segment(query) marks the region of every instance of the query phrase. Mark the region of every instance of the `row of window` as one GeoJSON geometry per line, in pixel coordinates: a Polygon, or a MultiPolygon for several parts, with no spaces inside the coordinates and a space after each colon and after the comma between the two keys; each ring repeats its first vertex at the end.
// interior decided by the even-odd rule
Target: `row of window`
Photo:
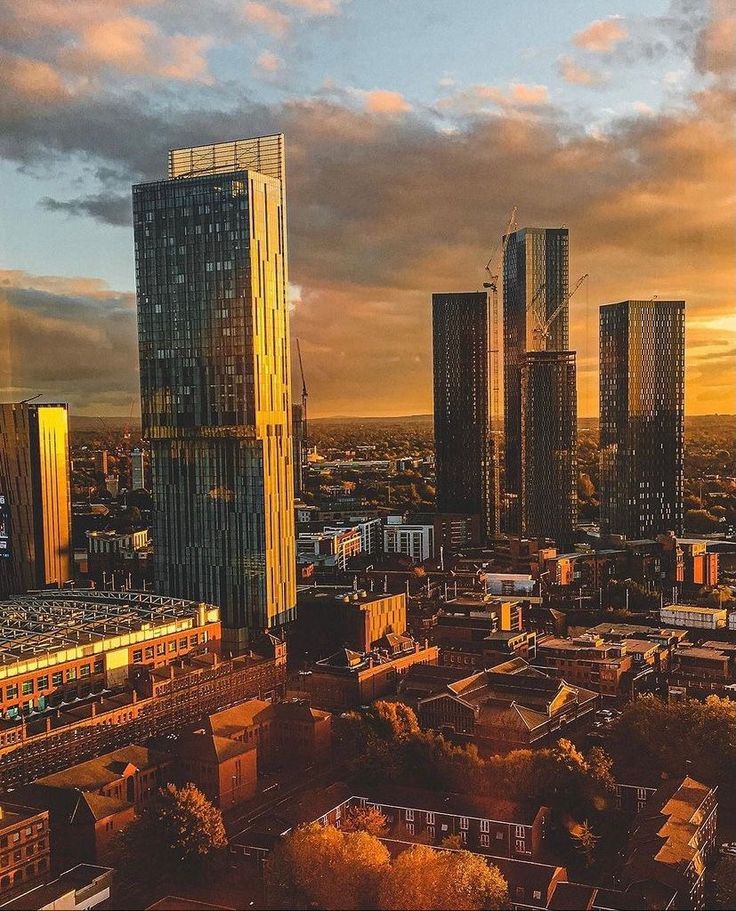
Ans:
{"type": "MultiPolygon", "coordinates": [[[[151,660],[155,657],[164,656],[167,651],[167,642],[160,642],[153,646],[148,646],[143,649],[137,649],[133,651],[132,658],[134,664],[143,663],[145,655],[145,660],[151,660]]],[[[200,642],[198,633],[188,637],[183,637],[178,640],[178,650],[184,650],[197,646],[200,642]]],[[[168,642],[168,652],[172,653],[177,651],[177,641],[173,639],[168,642]]],[[[206,641],[206,636],[203,634],[203,641],[206,641]]]]}
{"type": "Polygon", "coordinates": [[[25,841],[32,837],[34,832],[39,833],[43,831],[45,826],[43,820],[34,824],[29,825],[24,828],[20,828],[8,834],[0,836],[0,849],[20,843],[22,834],[25,841]]]}
{"type": "MultiPolygon", "coordinates": [[[[104,672],[104,663],[103,659],[96,659],[93,664],[88,663],[77,667],[72,667],[51,674],[51,688],[55,689],[62,686],[66,683],[74,682],[79,678],[84,678],[104,672]]],[[[20,690],[23,696],[31,695],[35,692],[41,693],[49,689],[49,674],[39,676],[35,680],[31,679],[23,681],[20,690]]],[[[19,695],[19,683],[14,683],[6,686],[5,696],[7,701],[17,699],[19,695]]]]}

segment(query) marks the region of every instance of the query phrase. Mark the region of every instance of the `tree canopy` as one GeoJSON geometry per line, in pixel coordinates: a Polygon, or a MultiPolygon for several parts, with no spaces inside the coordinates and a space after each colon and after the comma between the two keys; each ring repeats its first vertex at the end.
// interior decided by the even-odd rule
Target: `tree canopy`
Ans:
{"type": "Polygon", "coordinates": [[[450,911],[480,911],[484,909],[499,909],[505,907],[508,896],[507,883],[497,867],[488,864],[483,857],[464,851],[438,851],[423,845],[417,845],[401,853],[382,877],[378,891],[378,907],[383,911],[401,909],[421,911],[435,909],[450,911]]]}
{"type": "Polygon", "coordinates": [[[193,869],[228,845],[221,813],[193,783],[180,788],[170,783],[159,792],[156,798],[122,834],[121,847],[123,865],[135,875],[135,870],[145,870],[163,876],[181,869],[193,869]]]}

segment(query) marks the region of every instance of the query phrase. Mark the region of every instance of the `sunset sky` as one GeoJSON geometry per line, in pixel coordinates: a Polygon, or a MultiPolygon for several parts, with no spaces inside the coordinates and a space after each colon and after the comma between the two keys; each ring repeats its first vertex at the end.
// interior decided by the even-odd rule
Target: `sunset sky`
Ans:
{"type": "Polygon", "coordinates": [[[478,289],[484,266],[514,204],[520,225],[570,227],[572,282],[584,271],[591,276],[571,302],[571,346],[578,351],[580,415],[597,414],[597,305],[626,298],[684,298],[687,302],[687,413],[736,413],[736,281],[734,263],[736,28],[733,0],[440,0],[0,0],[0,399],[36,394],[69,401],[76,414],[125,415],[139,409],[130,184],[165,177],[168,148],[283,130],[287,147],[292,333],[301,339],[313,415],[392,415],[431,411],[430,292],[478,289]]]}

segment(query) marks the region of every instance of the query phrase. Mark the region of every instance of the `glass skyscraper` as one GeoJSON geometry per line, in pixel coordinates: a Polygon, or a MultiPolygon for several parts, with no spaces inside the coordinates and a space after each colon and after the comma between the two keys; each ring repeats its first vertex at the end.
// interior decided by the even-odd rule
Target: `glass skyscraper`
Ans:
{"type": "Polygon", "coordinates": [[[567,228],[522,228],[507,236],[503,264],[504,378],[504,485],[508,506],[506,526],[510,533],[520,533],[522,524],[522,411],[521,390],[522,370],[526,353],[530,351],[567,351],[569,347],[569,323],[568,308],[563,308],[544,336],[539,330],[539,315],[551,316],[569,294],[568,260],[569,256],[569,237],[567,228]]]}
{"type": "Polygon", "coordinates": [[[459,513],[479,516],[483,535],[487,538],[496,533],[495,522],[498,487],[498,461],[491,432],[489,369],[490,346],[489,333],[489,303],[487,292],[437,293],[432,295],[434,420],[437,508],[440,513],[459,513]]]}
{"type": "Polygon", "coordinates": [[[72,580],[71,518],[68,423],[67,404],[39,404],[23,402],[0,404],[0,597],[24,593],[28,590],[62,584],[72,580]]]}
{"type": "Polygon", "coordinates": [[[244,647],[252,636],[294,618],[296,599],[285,188],[283,135],[278,135],[171,151],[169,158],[169,179],[133,187],[133,197],[143,432],[151,443],[156,585],[163,594],[215,603],[221,608],[226,637],[234,650],[244,647]]]}
{"type": "Polygon", "coordinates": [[[528,536],[553,538],[564,543],[570,542],[577,523],[577,416],[575,351],[535,351],[524,354],[521,371],[521,459],[522,463],[521,510],[521,533],[528,536]]]}
{"type": "Polygon", "coordinates": [[[683,534],[684,395],[685,303],[673,300],[629,301],[603,305],[600,309],[600,447],[601,469],[601,529],[605,532],[625,535],[628,539],[640,539],[670,530],[683,534]]]}

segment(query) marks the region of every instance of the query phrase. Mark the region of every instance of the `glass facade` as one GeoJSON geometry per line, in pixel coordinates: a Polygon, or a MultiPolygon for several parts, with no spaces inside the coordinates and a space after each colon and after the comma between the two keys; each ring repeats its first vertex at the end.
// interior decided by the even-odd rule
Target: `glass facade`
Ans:
{"type": "Polygon", "coordinates": [[[434,294],[432,298],[433,322],[433,373],[435,454],[437,491],[436,502],[439,513],[460,513],[480,516],[482,533],[488,538],[495,533],[494,513],[498,506],[498,461],[491,433],[489,371],[489,301],[486,292],[434,294]]]}
{"type": "Polygon", "coordinates": [[[521,531],[524,535],[549,537],[562,542],[570,541],[577,522],[577,417],[575,352],[566,351],[529,352],[524,356],[521,373],[522,479],[521,508],[521,531]]]}
{"type": "Polygon", "coordinates": [[[566,298],[569,292],[568,258],[569,250],[569,237],[567,228],[524,228],[511,233],[507,238],[503,266],[504,378],[504,486],[508,499],[507,531],[518,533],[521,528],[520,498],[522,485],[521,436],[521,372],[526,352],[535,350],[566,351],[569,347],[569,320],[567,308],[562,311],[551,326],[546,337],[540,336],[535,310],[550,316],[566,298]]]}
{"type": "Polygon", "coordinates": [[[3,513],[6,537],[6,545],[0,554],[0,596],[4,597],[51,585],[60,585],[72,579],[68,415],[66,404],[13,403],[0,405],[0,495],[4,498],[3,513]]]}
{"type": "Polygon", "coordinates": [[[283,176],[283,138],[278,136],[170,153],[170,179],[133,187],[133,196],[143,431],[149,440],[155,508],[155,569],[161,593],[218,604],[233,647],[241,648],[251,636],[293,618],[296,603],[285,199],[283,176]],[[269,174],[251,170],[265,149],[269,174]],[[206,173],[213,161],[216,173],[206,173]]]}
{"type": "Polygon", "coordinates": [[[684,395],[685,301],[652,300],[648,301],[627,301],[601,306],[600,311],[600,448],[601,470],[601,530],[637,540],[670,530],[681,536],[683,531],[684,395]]]}

